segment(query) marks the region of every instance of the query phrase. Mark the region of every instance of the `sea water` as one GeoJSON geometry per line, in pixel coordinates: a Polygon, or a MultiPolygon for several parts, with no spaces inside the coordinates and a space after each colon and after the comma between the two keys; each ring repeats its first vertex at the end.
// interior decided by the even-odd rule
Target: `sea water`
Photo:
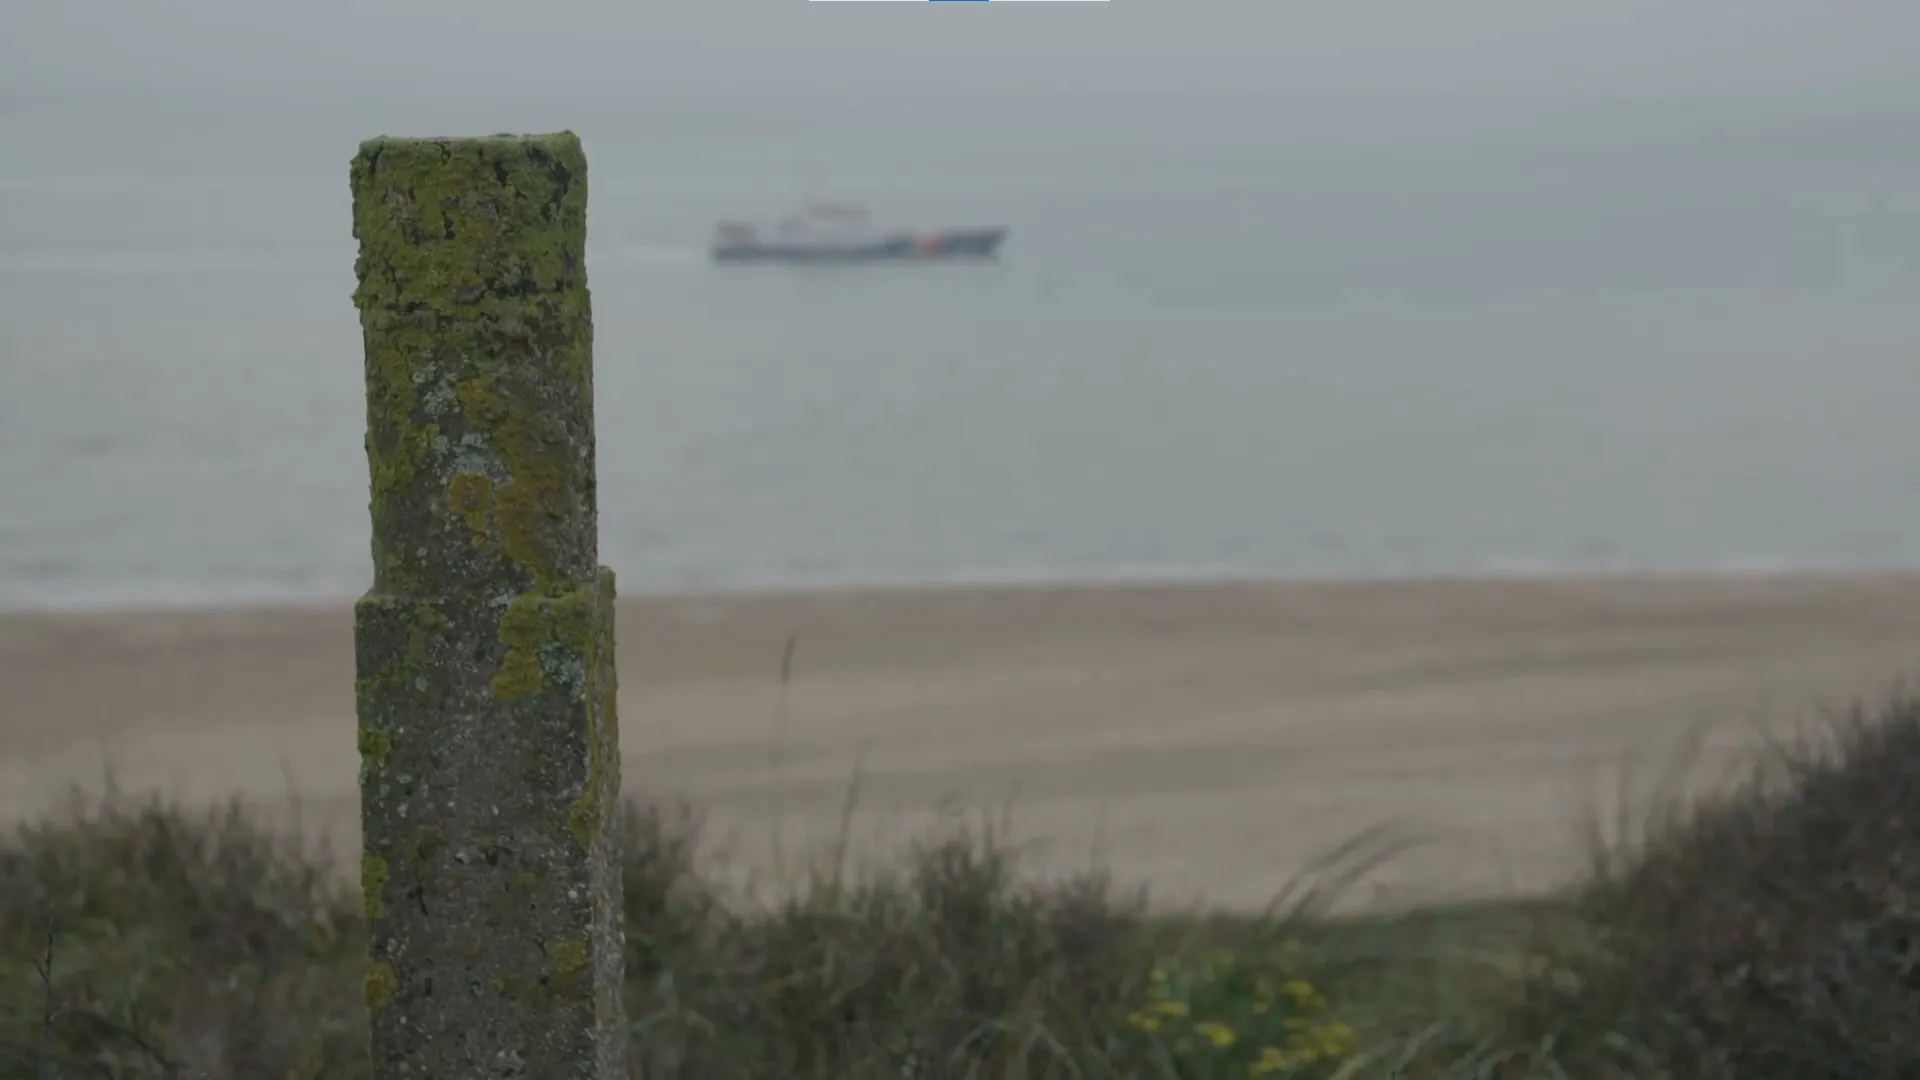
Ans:
{"type": "MultiPolygon", "coordinates": [[[[760,129],[656,125],[607,107],[575,120],[592,160],[588,263],[595,319],[602,558],[630,590],[897,582],[1920,566],[1920,152],[1899,142],[1810,143],[1790,131],[1719,141],[1623,127],[1542,139],[1511,131],[1449,141],[1381,131],[1364,138],[1145,122],[1074,131],[979,127],[928,138],[911,124],[842,124],[793,137],[760,129]],[[884,225],[1010,227],[1002,257],[993,263],[800,268],[710,265],[703,248],[715,220],[771,218],[815,197],[865,204],[884,225]]],[[[289,127],[243,153],[209,136],[196,152],[21,155],[0,167],[0,608],[229,603],[348,597],[370,580],[361,350],[355,313],[346,164],[370,117],[289,127]]]]}

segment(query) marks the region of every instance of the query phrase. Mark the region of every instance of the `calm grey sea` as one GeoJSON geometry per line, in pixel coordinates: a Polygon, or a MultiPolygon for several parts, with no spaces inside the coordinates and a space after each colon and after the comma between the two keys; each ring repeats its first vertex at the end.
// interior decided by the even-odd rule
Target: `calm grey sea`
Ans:
{"type": "MultiPolygon", "coordinates": [[[[971,131],[926,139],[902,122],[801,140],[614,118],[579,125],[592,159],[589,262],[596,323],[603,557],[630,589],[821,583],[1156,577],[1920,566],[1920,154],[1755,138],[1499,133],[1466,142],[1378,133],[1364,140],[1148,123],[1063,137],[971,131]],[[1012,226],[999,264],[797,270],[710,266],[702,247],[715,218],[774,215],[809,194],[863,202],[889,222],[1012,226]]],[[[345,172],[355,128],[342,126],[254,155],[243,136],[207,138],[205,155],[23,154],[0,167],[0,607],[202,604],[351,596],[369,581],[362,389],[345,172]]]]}

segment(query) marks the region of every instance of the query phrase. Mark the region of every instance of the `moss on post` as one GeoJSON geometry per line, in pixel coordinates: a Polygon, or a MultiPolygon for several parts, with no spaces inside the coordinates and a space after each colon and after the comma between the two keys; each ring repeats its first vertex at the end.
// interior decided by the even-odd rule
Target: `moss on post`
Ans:
{"type": "Polygon", "coordinates": [[[513,1076],[545,1080],[612,1080],[625,1074],[619,865],[609,832],[619,784],[613,643],[613,578],[598,563],[589,296],[584,267],[586,163],[577,137],[567,134],[469,139],[377,139],[364,143],[351,165],[358,307],[365,347],[374,585],[355,610],[365,909],[371,925],[366,984],[378,1078],[513,1076]]]}

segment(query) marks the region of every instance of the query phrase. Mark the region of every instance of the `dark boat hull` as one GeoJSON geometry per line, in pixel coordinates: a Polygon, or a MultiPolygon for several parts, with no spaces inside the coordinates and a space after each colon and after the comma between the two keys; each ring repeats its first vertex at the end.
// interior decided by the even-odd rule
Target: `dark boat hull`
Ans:
{"type": "Polygon", "coordinates": [[[747,240],[717,243],[711,250],[715,262],[842,263],[889,261],[917,261],[990,258],[996,256],[1008,230],[1001,228],[986,229],[956,229],[924,234],[895,234],[864,242],[840,243],[825,241],[769,241],[747,240]]]}

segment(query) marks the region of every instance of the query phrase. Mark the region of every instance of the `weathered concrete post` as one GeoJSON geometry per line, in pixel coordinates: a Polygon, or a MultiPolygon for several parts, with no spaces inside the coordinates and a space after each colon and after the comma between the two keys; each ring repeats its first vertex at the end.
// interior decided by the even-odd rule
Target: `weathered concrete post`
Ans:
{"type": "Polygon", "coordinates": [[[610,834],[619,786],[611,573],[598,566],[590,304],[584,265],[586,162],[577,137],[564,134],[466,139],[374,139],[363,144],[351,167],[359,310],[365,348],[374,584],[355,611],[364,891],[371,936],[365,979],[375,1073],[382,1080],[462,1080],[513,1076],[539,1080],[625,1080],[620,870],[610,834]]]}

